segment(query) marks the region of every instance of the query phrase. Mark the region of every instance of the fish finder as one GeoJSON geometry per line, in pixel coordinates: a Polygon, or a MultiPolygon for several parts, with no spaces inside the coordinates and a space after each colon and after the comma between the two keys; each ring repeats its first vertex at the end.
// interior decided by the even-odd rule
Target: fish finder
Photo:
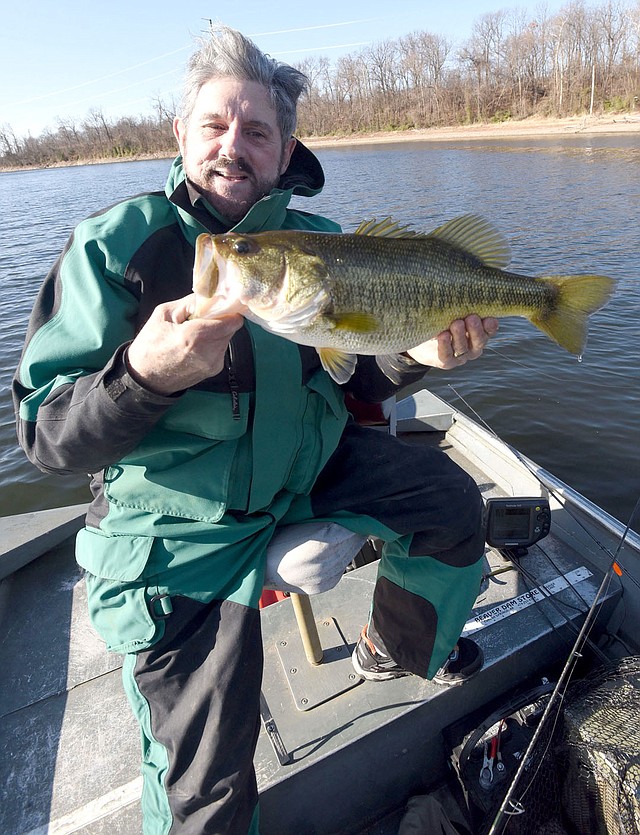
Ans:
{"type": "Polygon", "coordinates": [[[486,543],[497,548],[526,548],[548,535],[551,523],[551,514],[548,500],[540,497],[530,498],[511,497],[507,498],[494,498],[486,500],[486,543]]]}

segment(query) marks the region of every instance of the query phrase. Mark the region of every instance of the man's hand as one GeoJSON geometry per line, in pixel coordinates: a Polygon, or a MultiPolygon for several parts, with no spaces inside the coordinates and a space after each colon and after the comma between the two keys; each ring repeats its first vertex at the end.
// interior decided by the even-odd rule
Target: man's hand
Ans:
{"type": "Polygon", "coordinates": [[[127,354],[127,366],[132,377],[141,385],[158,394],[169,395],[194,385],[211,376],[218,374],[224,366],[224,356],[232,336],[244,323],[243,317],[236,314],[214,319],[188,319],[193,312],[194,296],[190,295],[182,299],[158,305],[129,347],[127,354]]]}
{"type": "Polygon", "coordinates": [[[490,337],[494,336],[498,329],[499,324],[497,319],[490,317],[481,320],[477,314],[472,314],[462,319],[455,320],[448,329],[432,339],[406,352],[411,358],[424,365],[447,370],[463,365],[468,361],[480,357],[490,337]]]}

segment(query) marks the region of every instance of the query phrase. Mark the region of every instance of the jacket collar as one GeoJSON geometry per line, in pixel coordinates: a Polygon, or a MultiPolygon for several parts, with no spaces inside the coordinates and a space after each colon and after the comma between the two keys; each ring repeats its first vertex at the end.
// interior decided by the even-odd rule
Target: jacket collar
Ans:
{"type": "Polygon", "coordinates": [[[288,167],[281,177],[277,187],[251,207],[243,219],[232,227],[219,214],[186,177],[181,155],[175,159],[170,170],[165,190],[166,197],[177,207],[182,219],[191,233],[187,236],[194,239],[202,230],[202,226],[214,235],[231,229],[248,233],[279,228],[282,224],[292,195],[312,197],[322,190],[325,180],[324,173],[317,157],[299,141],[297,141],[288,167]]]}

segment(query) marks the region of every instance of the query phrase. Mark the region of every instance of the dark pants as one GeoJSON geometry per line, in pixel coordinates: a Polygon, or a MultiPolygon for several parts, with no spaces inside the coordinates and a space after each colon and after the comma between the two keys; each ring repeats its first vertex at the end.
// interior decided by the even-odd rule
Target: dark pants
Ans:
{"type": "MultiPolygon", "coordinates": [[[[314,516],[331,516],[341,511],[362,516],[371,521],[368,532],[377,534],[386,542],[374,593],[372,623],[392,658],[405,669],[426,678],[431,678],[454,646],[479,590],[481,563],[484,547],[484,531],[482,521],[482,499],[473,479],[438,449],[404,442],[386,434],[359,426],[349,426],[337,450],[321,474],[311,495],[314,516]]],[[[340,521],[348,527],[352,527],[348,518],[340,521]]]]}
{"type": "MultiPolygon", "coordinates": [[[[207,600],[189,598],[178,591],[172,595],[173,613],[167,618],[164,636],[154,645],[131,656],[124,668],[125,685],[142,728],[145,780],[143,803],[146,835],[219,833],[245,835],[257,832],[257,794],[253,758],[259,726],[259,697],[262,669],[262,651],[259,610],[220,596],[207,600]]],[[[373,534],[386,541],[373,600],[373,625],[393,658],[406,669],[424,677],[431,677],[455,644],[478,592],[484,543],[480,494],[471,478],[440,451],[403,442],[384,433],[350,424],[309,497],[299,497],[282,517],[282,524],[329,517],[353,530],[373,534]]]]}

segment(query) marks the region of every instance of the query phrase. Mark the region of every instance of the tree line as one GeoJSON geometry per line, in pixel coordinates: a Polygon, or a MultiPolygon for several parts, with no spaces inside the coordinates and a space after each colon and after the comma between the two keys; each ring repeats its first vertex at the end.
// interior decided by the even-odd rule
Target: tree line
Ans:
{"type": "Polygon", "coordinates": [[[302,103],[300,122],[304,131],[312,135],[434,127],[526,118],[533,115],[556,117],[612,112],[640,110],[640,1],[632,4],[614,0],[590,8],[578,0],[551,17],[542,9],[531,19],[521,10],[504,10],[483,15],[475,21],[470,38],[455,50],[450,39],[426,31],[380,42],[354,55],[342,56],[333,67],[326,58],[310,58],[298,66],[311,78],[310,96],[302,103]]]}
{"type": "MultiPolygon", "coordinates": [[[[389,130],[414,129],[526,118],[533,115],[556,117],[613,112],[640,113],[640,1],[608,0],[604,4],[588,6],[581,0],[574,0],[552,16],[543,7],[531,18],[522,9],[503,10],[482,15],[474,22],[470,38],[456,47],[447,37],[421,30],[397,39],[384,40],[332,62],[326,57],[309,58],[295,65],[310,79],[310,90],[300,104],[298,131],[299,136],[325,136],[389,130]]],[[[128,117],[109,122],[100,109],[92,109],[80,123],[59,119],[55,127],[36,137],[18,137],[7,124],[0,127],[0,164],[7,166],[41,166],[99,159],[121,159],[150,155],[171,154],[175,148],[172,125],[176,105],[156,98],[153,116],[128,117]]]]}
{"type": "Polygon", "coordinates": [[[0,126],[0,167],[44,167],[107,159],[120,160],[140,157],[171,154],[177,148],[172,129],[174,104],[170,109],[160,100],[153,115],[142,117],[123,117],[115,121],[109,121],[101,109],[93,108],[81,122],[77,123],[70,119],[57,119],[55,128],[44,131],[40,136],[18,137],[8,124],[0,126]]]}

